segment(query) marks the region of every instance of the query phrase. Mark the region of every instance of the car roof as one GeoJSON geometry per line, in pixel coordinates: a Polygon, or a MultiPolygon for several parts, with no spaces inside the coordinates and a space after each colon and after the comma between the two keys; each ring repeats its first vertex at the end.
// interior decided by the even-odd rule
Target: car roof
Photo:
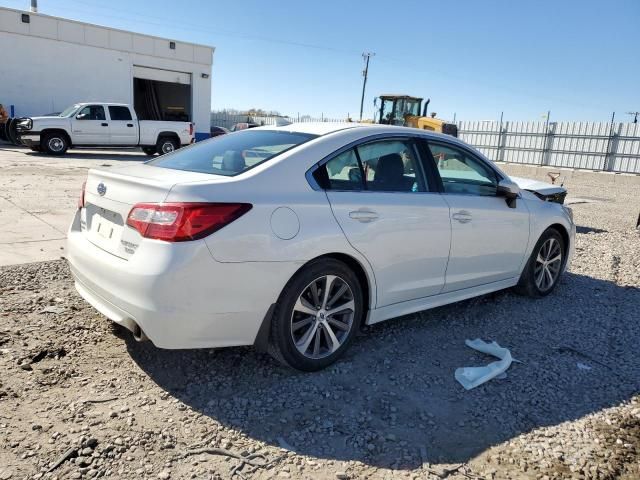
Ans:
{"type": "Polygon", "coordinates": [[[324,136],[338,132],[357,129],[362,136],[381,134],[392,134],[405,133],[411,136],[419,136],[428,138],[445,140],[451,143],[466,144],[457,138],[442,133],[409,127],[379,124],[347,122],[312,122],[308,123],[293,123],[288,125],[280,126],[270,125],[259,127],[256,130],[266,130],[310,134],[320,136],[324,136]]]}
{"type": "Polygon", "coordinates": [[[74,105],[82,106],[91,105],[97,105],[116,106],[129,106],[129,104],[123,103],[106,102],[98,101],[94,101],[92,102],[83,102],[75,103],[74,105]]]}
{"type": "Polygon", "coordinates": [[[281,126],[267,125],[259,128],[267,130],[309,134],[321,136],[329,134],[337,131],[364,126],[367,124],[361,124],[350,122],[300,122],[281,126]]]}

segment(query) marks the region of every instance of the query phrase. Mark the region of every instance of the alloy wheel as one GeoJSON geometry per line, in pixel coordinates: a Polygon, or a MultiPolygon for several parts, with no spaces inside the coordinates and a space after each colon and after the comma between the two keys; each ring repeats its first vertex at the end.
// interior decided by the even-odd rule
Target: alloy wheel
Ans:
{"type": "Polygon", "coordinates": [[[536,285],[540,291],[544,292],[550,289],[554,284],[559,276],[562,264],[562,249],[559,241],[554,238],[548,238],[542,245],[537,254],[534,271],[534,277],[536,285]]]}
{"type": "Polygon", "coordinates": [[[59,152],[63,150],[64,148],[64,142],[61,138],[57,137],[53,137],[49,139],[48,144],[49,149],[54,152],[59,152]]]}
{"type": "Polygon", "coordinates": [[[164,142],[162,145],[161,149],[164,154],[170,153],[174,151],[175,150],[174,146],[172,142],[164,142]]]}
{"type": "Polygon", "coordinates": [[[354,323],[355,309],[354,295],[348,283],[340,277],[335,275],[326,275],[316,279],[305,287],[295,303],[291,317],[290,327],[291,335],[297,350],[307,358],[318,359],[330,355],[340,348],[348,337],[354,323]]]}

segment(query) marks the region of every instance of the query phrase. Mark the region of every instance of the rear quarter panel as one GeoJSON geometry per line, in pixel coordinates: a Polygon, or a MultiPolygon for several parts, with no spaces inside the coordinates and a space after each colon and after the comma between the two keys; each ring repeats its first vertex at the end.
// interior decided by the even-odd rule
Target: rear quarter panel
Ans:
{"type": "Polygon", "coordinates": [[[140,145],[156,145],[159,135],[163,132],[171,132],[177,134],[180,140],[181,145],[187,145],[191,143],[190,126],[190,122],[175,122],[163,121],[139,120],[140,136],[140,145]]]}

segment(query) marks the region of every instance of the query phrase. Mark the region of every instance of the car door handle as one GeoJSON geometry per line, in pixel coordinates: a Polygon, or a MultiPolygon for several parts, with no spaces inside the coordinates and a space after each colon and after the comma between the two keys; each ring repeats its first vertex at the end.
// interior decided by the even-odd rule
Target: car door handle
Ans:
{"type": "Polygon", "coordinates": [[[101,123],[101,126],[105,127],[108,126],[108,123],[101,123]]]}
{"type": "Polygon", "coordinates": [[[469,222],[472,220],[472,216],[470,212],[463,210],[458,212],[457,212],[452,215],[452,218],[457,221],[464,224],[469,222]]]}
{"type": "Polygon", "coordinates": [[[349,212],[349,217],[355,220],[365,223],[373,221],[379,218],[378,214],[374,211],[363,209],[353,211],[349,212]]]}
{"type": "Polygon", "coordinates": [[[134,127],[134,125],[130,123],[126,125],[128,126],[126,127],[134,127]]]}

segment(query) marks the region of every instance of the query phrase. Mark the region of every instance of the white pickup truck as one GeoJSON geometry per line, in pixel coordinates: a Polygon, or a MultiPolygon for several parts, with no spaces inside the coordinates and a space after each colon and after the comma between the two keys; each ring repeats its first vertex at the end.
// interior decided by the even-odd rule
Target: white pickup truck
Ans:
{"type": "Polygon", "coordinates": [[[54,155],[63,155],[68,148],[85,146],[98,147],[125,147],[140,146],[146,155],[162,154],[169,153],[194,141],[194,124],[189,122],[138,120],[135,110],[128,104],[92,102],[93,103],[79,103],[69,107],[59,114],[54,116],[29,117],[18,120],[16,128],[20,142],[35,151],[45,152],[54,155]]]}

